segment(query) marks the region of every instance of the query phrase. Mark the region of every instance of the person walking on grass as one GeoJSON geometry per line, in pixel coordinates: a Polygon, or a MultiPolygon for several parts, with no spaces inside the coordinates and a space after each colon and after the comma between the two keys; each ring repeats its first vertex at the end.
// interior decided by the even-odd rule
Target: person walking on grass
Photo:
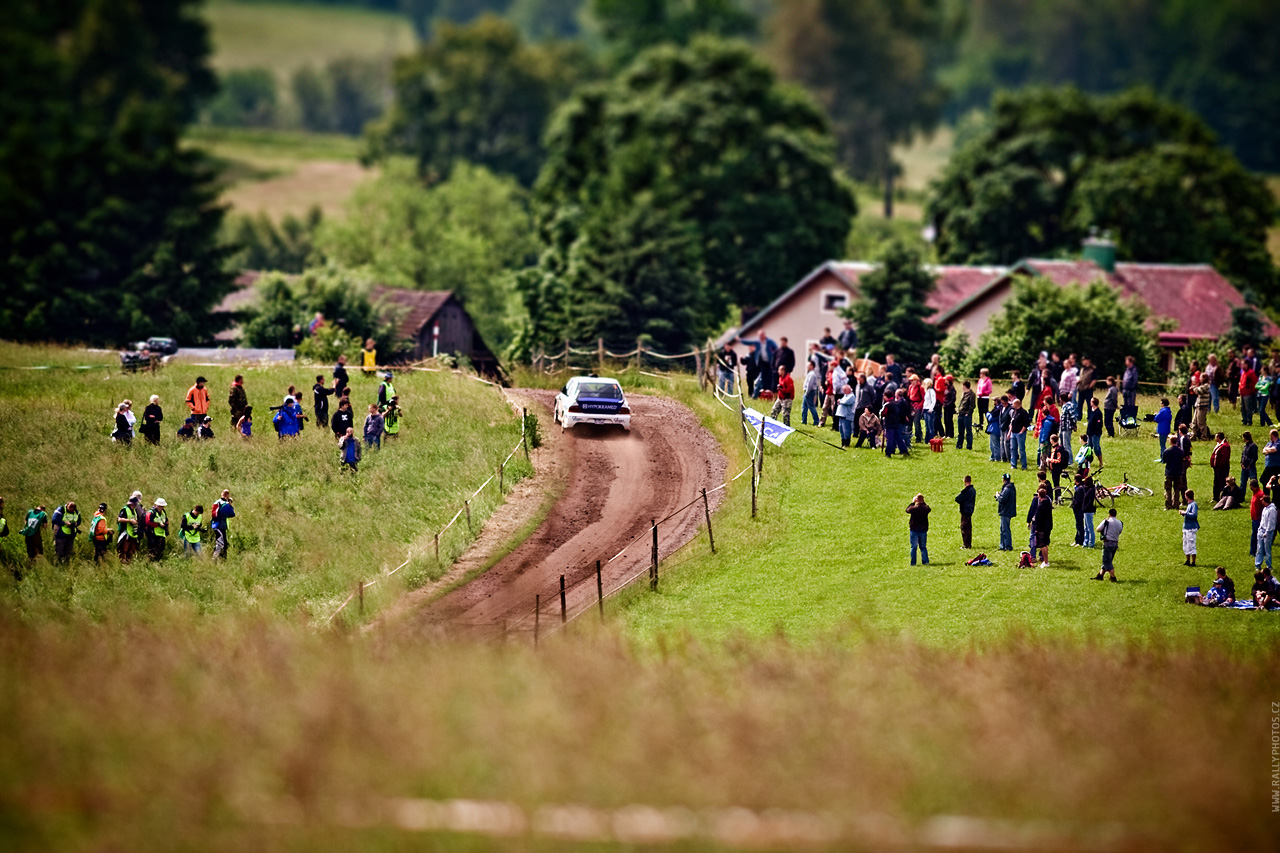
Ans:
{"type": "MultiPolygon", "coordinates": [[[[778,376],[776,385],[777,395],[770,416],[776,420],[781,412],[783,425],[789,426],[795,391],[794,381],[784,365],[780,365],[777,371],[778,376]]],[[[850,421],[854,420],[851,415],[850,421]]]]}
{"type": "Polygon", "coordinates": [[[209,526],[214,538],[213,557],[225,559],[229,550],[228,531],[228,520],[236,515],[233,505],[230,491],[225,489],[221,493],[220,498],[214,502],[211,508],[211,518],[209,526]]]}
{"type": "Polygon", "coordinates": [[[361,458],[361,449],[360,442],[354,434],[354,428],[348,427],[345,434],[338,439],[338,443],[340,463],[340,470],[350,470],[358,473],[358,465],[361,458]]]}
{"type": "Polygon", "coordinates": [[[963,488],[955,498],[955,502],[959,505],[960,527],[963,548],[969,550],[972,546],[971,540],[972,534],[972,516],[974,512],[976,501],[976,490],[972,484],[971,476],[966,475],[963,480],[963,488]]]}
{"type": "Polygon", "coordinates": [[[1096,532],[1101,535],[1103,543],[1102,563],[1100,571],[1094,576],[1093,580],[1103,580],[1105,575],[1109,574],[1111,582],[1116,582],[1114,563],[1114,557],[1118,548],[1120,536],[1123,529],[1123,523],[1117,518],[1116,509],[1110,508],[1107,517],[1098,527],[1096,532]]]}
{"type": "Polygon", "coordinates": [[[996,494],[997,509],[1000,520],[1000,551],[1013,551],[1011,527],[1011,519],[1017,515],[1016,502],[1016,487],[1012,481],[1010,474],[1006,472],[1003,476],[1003,483],[1000,492],[996,494]]]}
{"type": "Polygon", "coordinates": [[[89,532],[89,539],[93,547],[95,564],[101,563],[105,557],[110,543],[110,530],[107,518],[108,507],[106,503],[100,503],[91,521],[89,532]]]}
{"type": "Polygon", "coordinates": [[[238,429],[240,419],[248,408],[247,393],[244,387],[242,375],[237,374],[234,378],[229,390],[228,401],[230,412],[230,422],[233,429],[238,429]]]}
{"type": "Polygon", "coordinates": [[[182,544],[184,556],[199,556],[201,549],[201,533],[203,529],[203,515],[204,509],[202,505],[195,505],[190,512],[183,514],[180,524],[180,537],[182,544]]]}
{"type": "Polygon", "coordinates": [[[1261,498],[1262,509],[1260,521],[1257,530],[1257,552],[1255,556],[1255,568],[1259,568],[1265,563],[1268,569],[1272,569],[1272,547],[1276,533],[1277,509],[1275,505],[1264,491],[1261,498]]]}
{"type": "Polygon", "coordinates": [[[1195,500],[1193,490],[1188,490],[1185,494],[1187,504],[1185,509],[1178,510],[1183,517],[1183,529],[1182,534],[1184,555],[1185,555],[1184,565],[1195,566],[1197,550],[1196,545],[1197,534],[1200,526],[1198,518],[1198,505],[1195,500]]]}
{"type": "Polygon", "coordinates": [[[55,559],[61,563],[68,563],[73,556],[75,539],[79,533],[82,520],[75,501],[70,501],[55,510],[51,523],[54,536],[55,559]]]}
{"type": "Polygon", "coordinates": [[[909,522],[911,561],[911,565],[916,565],[918,547],[923,565],[929,564],[927,549],[928,516],[931,510],[927,504],[922,494],[917,494],[905,510],[910,517],[909,522]]]}
{"type": "Polygon", "coordinates": [[[142,493],[134,490],[126,504],[120,511],[117,518],[117,527],[118,533],[117,546],[119,559],[122,565],[126,565],[131,562],[138,551],[141,534],[140,523],[142,493]]]}
{"type": "Polygon", "coordinates": [[[43,505],[37,505],[27,513],[24,525],[20,531],[24,538],[28,560],[33,561],[44,554],[43,537],[44,526],[48,523],[49,517],[43,505]]]}

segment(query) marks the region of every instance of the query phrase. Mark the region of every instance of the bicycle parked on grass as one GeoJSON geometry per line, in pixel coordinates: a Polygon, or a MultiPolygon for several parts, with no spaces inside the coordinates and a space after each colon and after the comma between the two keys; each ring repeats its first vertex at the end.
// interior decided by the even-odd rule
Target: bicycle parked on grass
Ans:
{"type": "MultiPolygon", "coordinates": [[[[1090,472],[1095,478],[1095,502],[1099,508],[1114,506],[1114,497],[1111,489],[1096,482],[1096,475],[1101,472],[1102,468],[1100,465],[1096,470],[1090,472]]],[[[1074,485],[1064,485],[1052,490],[1052,501],[1059,506],[1071,504],[1074,494],[1074,485]]]]}

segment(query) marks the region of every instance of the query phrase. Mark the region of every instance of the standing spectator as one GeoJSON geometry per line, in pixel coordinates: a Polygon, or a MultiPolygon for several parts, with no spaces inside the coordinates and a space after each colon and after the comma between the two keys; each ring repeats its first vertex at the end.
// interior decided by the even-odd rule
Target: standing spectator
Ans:
{"type": "Polygon", "coordinates": [[[919,376],[912,374],[907,379],[906,396],[911,405],[911,426],[916,443],[924,441],[922,427],[924,416],[925,389],[919,376]]]}
{"type": "Polygon", "coordinates": [[[851,359],[856,357],[858,338],[857,333],[852,323],[848,318],[843,321],[843,327],[836,341],[836,345],[851,359]]]}
{"type": "Polygon", "coordinates": [[[959,402],[956,410],[958,417],[958,431],[956,435],[956,448],[961,449],[965,444],[971,452],[973,441],[973,413],[975,402],[975,397],[969,381],[965,380],[962,384],[963,390],[959,398],[959,402]]]}
{"type": "Polygon", "coordinates": [[[43,528],[50,521],[44,505],[37,505],[27,513],[24,525],[20,531],[25,540],[27,557],[32,561],[44,554],[43,537],[43,528]]]}
{"type": "Polygon", "coordinates": [[[1102,458],[1101,449],[1101,439],[1103,428],[1103,415],[1096,398],[1090,397],[1088,401],[1089,410],[1087,416],[1086,436],[1088,444],[1093,449],[1093,454],[1100,462],[1102,458]]]}
{"type": "Polygon", "coordinates": [[[1257,549],[1257,533],[1260,522],[1262,509],[1262,499],[1265,494],[1257,479],[1249,480],[1249,486],[1251,495],[1250,502],[1251,534],[1249,555],[1255,557],[1257,549]]]}
{"type": "Polygon", "coordinates": [[[1238,386],[1242,424],[1246,426],[1251,426],[1252,422],[1257,384],[1257,374],[1247,359],[1242,359],[1240,363],[1240,375],[1238,386]]]}
{"type": "Polygon", "coordinates": [[[1097,506],[1096,497],[1096,485],[1090,472],[1086,470],[1082,472],[1082,483],[1086,490],[1083,498],[1082,507],[1084,527],[1084,534],[1083,547],[1091,548],[1096,547],[1095,529],[1093,523],[1097,506]]]}
{"type": "Polygon", "coordinates": [[[1026,432],[1031,423],[1031,417],[1022,407],[1022,401],[1018,396],[1014,395],[1010,417],[1009,433],[1010,437],[1010,461],[1011,467],[1016,469],[1020,458],[1023,471],[1027,470],[1026,432]]]}
{"type": "Polygon", "coordinates": [[[1114,420],[1117,409],[1117,404],[1119,393],[1116,377],[1110,376],[1106,379],[1107,389],[1103,405],[1103,411],[1105,418],[1105,425],[1108,437],[1115,438],[1114,420]]]}
{"type": "Polygon", "coordinates": [[[922,494],[917,494],[911,503],[906,509],[906,513],[910,515],[909,522],[911,558],[911,565],[916,565],[917,551],[918,547],[923,565],[929,565],[927,550],[928,515],[931,511],[922,494]]]}
{"type": "Polygon", "coordinates": [[[1272,479],[1280,474],[1280,432],[1273,428],[1270,432],[1270,439],[1262,449],[1262,454],[1264,462],[1264,469],[1260,480],[1264,489],[1271,495],[1273,502],[1278,496],[1272,485],[1272,479]]]}
{"type": "Polygon", "coordinates": [[[753,349],[748,345],[748,352],[739,360],[745,371],[746,392],[749,397],[754,398],[758,396],[755,389],[760,370],[759,361],[753,349]]]}
{"type": "Polygon", "coordinates": [[[377,356],[376,343],[373,338],[368,338],[365,343],[362,352],[362,372],[367,377],[372,377],[376,373],[377,365],[377,356]]]}
{"type": "Polygon", "coordinates": [[[246,391],[244,387],[242,375],[237,374],[234,378],[229,390],[228,400],[232,430],[238,428],[239,421],[248,405],[246,391]]]}
{"type": "Polygon", "coordinates": [[[881,409],[881,424],[884,434],[883,447],[886,457],[892,457],[898,448],[899,442],[899,432],[901,413],[897,397],[886,394],[886,399],[881,409]]]}
{"type": "Polygon", "coordinates": [[[1086,488],[1082,474],[1077,473],[1074,478],[1074,486],[1071,501],[1071,506],[1076,526],[1076,534],[1072,547],[1085,547],[1085,534],[1086,526],[1084,509],[1085,511],[1086,488]]]}
{"type": "Polygon", "coordinates": [[[236,426],[236,429],[243,439],[248,439],[252,437],[252,417],[253,407],[247,405],[236,426]]]}
{"type": "Polygon", "coordinates": [[[1062,403],[1058,428],[1058,435],[1060,443],[1069,460],[1072,455],[1071,439],[1074,434],[1077,423],[1088,415],[1079,415],[1073,406],[1064,395],[1062,399],[1062,403]]]}
{"type": "Polygon", "coordinates": [[[143,422],[140,431],[149,444],[159,444],[160,438],[160,425],[163,420],[163,412],[158,395],[152,395],[143,412],[143,422]]]}
{"type": "Polygon", "coordinates": [[[1178,408],[1174,415],[1173,426],[1175,432],[1179,431],[1180,427],[1184,426],[1190,429],[1192,421],[1192,408],[1185,393],[1178,396],[1178,408]]]}
{"type": "Polygon", "coordinates": [[[401,419],[402,411],[398,404],[398,396],[393,396],[390,402],[381,411],[384,421],[384,436],[389,440],[393,439],[399,434],[401,423],[401,419]]]}
{"type": "Polygon", "coordinates": [[[180,537],[182,544],[184,556],[199,556],[201,549],[201,534],[204,527],[203,522],[203,515],[204,509],[202,505],[195,505],[190,512],[184,514],[180,522],[180,537]]]}
{"type": "Polygon", "coordinates": [[[1265,560],[1268,569],[1272,569],[1272,547],[1276,532],[1277,510],[1275,505],[1264,492],[1261,499],[1262,507],[1260,522],[1257,531],[1257,552],[1255,556],[1255,568],[1260,568],[1265,560]]]}
{"type": "Polygon", "coordinates": [[[290,397],[293,399],[290,405],[297,427],[299,435],[305,427],[306,416],[300,402],[301,395],[290,385],[290,397]]]}
{"type": "Polygon", "coordinates": [[[1078,383],[1079,371],[1073,359],[1069,357],[1059,381],[1059,393],[1064,402],[1064,407],[1072,405],[1078,383]]]}
{"type": "Polygon", "coordinates": [[[1215,414],[1219,413],[1220,393],[1220,387],[1223,380],[1222,373],[1216,354],[1210,353],[1207,359],[1207,363],[1201,379],[1208,385],[1210,393],[1212,409],[1215,414]]]}
{"type": "Polygon", "coordinates": [[[337,411],[333,415],[330,425],[337,439],[345,435],[347,430],[353,428],[354,424],[354,415],[349,398],[345,397],[340,398],[337,411]]]}
{"type": "Polygon", "coordinates": [[[294,399],[290,396],[285,396],[272,421],[280,438],[298,435],[298,422],[294,408],[294,399]]]}
{"type": "Polygon", "coordinates": [[[1161,407],[1154,416],[1154,420],[1160,445],[1160,457],[1162,458],[1168,443],[1168,438],[1172,429],[1173,415],[1167,398],[1161,398],[1161,407]]]}
{"type": "Polygon", "coordinates": [[[1253,440],[1250,431],[1244,431],[1243,436],[1243,444],[1240,461],[1241,468],[1240,483],[1245,484],[1257,479],[1257,472],[1256,468],[1259,454],[1259,448],[1253,440]]]}
{"type": "Polygon", "coordinates": [[[1070,459],[1061,444],[1057,435],[1050,436],[1047,457],[1047,466],[1053,481],[1054,490],[1061,488],[1061,478],[1066,469],[1070,459]]]}
{"type": "Polygon", "coordinates": [[[349,380],[348,374],[346,368],[347,356],[344,354],[338,356],[336,364],[332,372],[334,383],[334,392],[339,399],[344,395],[348,386],[349,380]]]}
{"type": "Polygon", "coordinates": [[[234,510],[232,498],[229,490],[224,489],[221,493],[220,498],[214,502],[211,508],[211,518],[209,526],[214,538],[214,545],[212,555],[215,559],[220,558],[225,559],[229,549],[229,541],[228,520],[236,515],[234,510]]]}
{"type": "Polygon", "coordinates": [[[976,389],[978,420],[980,424],[986,424],[986,416],[989,410],[991,394],[993,388],[988,368],[980,368],[979,377],[976,389]]]}
{"type": "Polygon", "coordinates": [[[1094,393],[1097,381],[1097,372],[1090,358],[1084,357],[1082,361],[1082,365],[1077,379],[1076,390],[1075,410],[1078,418],[1083,419],[1090,408],[1090,403],[1094,398],[1094,393]]]}
{"type": "Polygon", "coordinates": [[[338,438],[340,469],[349,469],[353,472],[358,472],[358,465],[361,458],[361,448],[360,441],[355,437],[353,428],[348,427],[344,435],[338,438]]]}
{"type": "Polygon", "coordinates": [[[132,428],[126,413],[129,407],[128,401],[119,403],[115,415],[115,428],[110,437],[115,442],[126,444],[131,444],[132,436],[132,428]]]}
{"type": "Polygon", "coordinates": [[[73,555],[75,538],[78,534],[82,520],[75,501],[69,501],[54,511],[51,524],[54,536],[55,559],[62,563],[68,563],[73,555]]]}
{"type": "Polygon", "coordinates": [[[767,336],[765,330],[761,329],[758,333],[757,341],[747,344],[753,347],[758,370],[757,378],[752,396],[757,398],[763,390],[767,390],[772,392],[774,388],[774,379],[776,375],[774,363],[774,357],[777,351],[777,344],[767,336]]]}
{"type": "Polygon", "coordinates": [[[864,373],[856,373],[854,388],[855,397],[854,406],[854,418],[860,423],[863,412],[869,410],[876,411],[880,408],[876,405],[876,394],[874,386],[870,383],[864,373]]]}
{"type": "Polygon", "coordinates": [[[196,418],[197,422],[201,421],[208,412],[210,397],[208,391],[205,387],[206,379],[202,376],[198,376],[195,383],[189,390],[185,400],[191,415],[196,418]]]}
{"type": "Polygon", "coordinates": [[[110,530],[107,518],[108,507],[106,503],[100,503],[96,512],[92,518],[89,533],[89,539],[93,547],[95,564],[101,563],[105,556],[110,543],[110,530]]]}
{"type": "MultiPolygon", "coordinates": [[[[784,364],[780,364],[777,369],[778,378],[776,382],[777,396],[770,415],[776,420],[781,412],[784,425],[789,426],[795,393],[794,381],[784,364]]],[[[785,343],[784,348],[779,350],[779,354],[785,350],[785,343]]],[[[852,414],[849,421],[853,421],[852,414]]]]}
{"type": "Polygon", "coordinates": [[[1122,381],[1123,404],[1125,408],[1131,410],[1135,407],[1139,381],[1139,376],[1134,356],[1126,356],[1125,365],[1122,381]]]}
{"type": "Polygon", "coordinates": [[[787,375],[793,374],[796,366],[796,357],[794,351],[789,345],[787,337],[781,337],[779,345],[770,361],[771,369],[775,377],[780,376],[779,369],[785,369],[787,375]]]}
{"type": "Polygon", "coordinates": [[[856,397],[851,386],[846,384],[843,388],[836,410],[836,417],[839,429],[842,449],[849,446],[854,426],[853,409],[856,397]]]}
{"type": "Polygon", "coordinates": [[[1037,495],[1038,499],[1034,508],[1034,516],[1031,520],[1037,548],[1040,555],[1040,568],[1049,568],[1049,548],[1053,523],[1053,505],[1047,487],[1042,486],[1037,495]]]}
{"type": "Polygon", "coordinates": [[[1015,370],[1011,372],[1011,385],[1009,393],[1014,398],[1021,404],[1026,392],[1026,386],[1020,376],[1020,372],[1015,370]]]}
{"type": "Polygon", "coordinates": [[[924,426],[924,441],[930,441],[938,432],[938,425],[937,421],[938,411],[938,400],[933,380],[926,377],[923,381],[923,396],[922,407],[924,426]]]}
{"type": "Polygon", "coordinates": [[[323,375],[317,375],[315,384],[313,386],[313,408],[317,426],[328,429],[329,423],[329,402],[328,397],[334,394],[335,390],[325,386],[323,375]]]}
{"type": "Polygon", "coordinates": [[[948,439],[955,438],[955,417],[957,409],[958,394],[954,377],[949,374],[942,379],[945,383],[944,389],[940,392],[943,415],[943,428],[938,431],[948,439]]]}
{"type": "Polygon", "coordinates": [[[382,375],[383,381],[379,387],[377,401],[378,407],[385,407],[391,398],[397,396],[393,383],[393,375],[391,371],[385,371],[382,375]]]}
{"type": "Polygon", "coordinates": [[[363,429],[364,440],[367,446],[380,448],[382,434],[384,430],[384,420],[378,409],[377,405],[371,404],[368,409],[368,413],[364,422],[363,429]]]}
{"type": "Polygon", "coordinates": [[[1193,490],[1187,490],[1185,496],[1187,504],[1186,508],[1179,511],[1183,518],[1183,531],[1182,535],[1184,555],[1187,555],[1183,565],[1196,566],[1196,543],[1197,533],[1200,526],[1198,518],[1198,505],[1195,500],[1193,490]]]}
{"type": "Polygon", "coordinates": [[[122,565],[130,563],[138,551],[141,534],[141,517],[142,507],[141,500],[143,494],[139,491],[135,491],[121,510],[117,518],[118,537],[117,542],[118,556],[122,565]]]}
{"type": "Polygon", "coordinates": [[[886,356],[885,370],[892,377],[894,382],[901,388],[904,376],[902,365],[896,363],[896,356],[889,352],[886,356]]]}
{"type": "Polygon", "coordinates": [[[150,558],[155,562],[163,559],[167,542],[169,527],[166,508],[167,504],[164,498],[156,498],[152,509],[146,512],[143,519],[145,527],[150,558]]]}
{"type": "Polygon", "coordinates": [[[971,542],[972,532],[972,518],[976,503],[976,490],[972,484],[971,476],[965,475],[962,489],[955,499],[959,506],[960,522],[960,528],[963,548],[969,550],[972,546],[971,542]]]}
{"type": "Polygon", "coordinates": [[[1000,551],[1013,551],[1011,528],[1011,519],[1017,515],[1016,502],[1016,487],[1012,481],[1010,474],[1007,472],[1003,474],[1003,483],[1000,491],[996,496],[998,515],[1000,519],[1000,551]]]}
{"type": "Polygon", "coordinates": [[[1004,462],[1002,443],[1001,417],[1004,409],[1004,396],[996,397],[995,406],[985,416],[985,430],[989,439],[989,462],[1004,462]]]}
{"type": "Polygon", "coordinates": [[[1210,464],[1214,474],[1213,497],[1215,502],[1220,498],[1231,470],[1231,447],[1223,432],[1218,432],[1215,437],[1217,442],[1210,456],[1210,464]]]}
{"type": "Polygon", "coordinates": [[[1207,440],[1212,437],[1207,423],[1207,419],[1211,404],[1211,400],[1209,391],[1210,387],[1206,381],[1202,380],[1200,384],[1192,390],[1195,396],[1194,407],[1194,431],[1193,435],[1196,440],[1207,440]]]}
{"type": "Polygon", "coordinates": [[[1224,381],[1227,397],[1233,408],[1236,408],[1238,398],[1241,368],[1240,361],[1233,349],[1228,349],[1224,362],[1225,376],[1224,381]]]}
{"type": "MultiPolygon", "coordinates": [[[[717,365],[718,371],[717,388],[726,395],[732,396],[735,392],[735,379],[738,362],[738,358],[730,343],[726,343],[719,351],[717,355],[717,365]]],[[[326,406],[326,420],[327,418],[327,404],[326,406]]]]}
{"type": "Polygon", "coordinates": [[[1185,458],[1180,447],[1175,444],[1171,444],[1163,451],[1161,460],[1165,467],[1165,510],[1178,509],[1180,503],[1180,496],[1179,487],[1185,468],[1185,458]]]}
{"type": "Polygon", "coordinates": [[[1107,517],[1096,530],[1102,536],[1103,544],[1102,565],[1100,571],[1093,579],[1098,580],[1103,580],[1104,576],[1109,573],[1111,582],[1116,582],[1114,563],[1114,557],[1118,548],[1120,535],[1123,529],[1123,524],[1116,516],[1116,509],[1110,508],[1107,517]]]}

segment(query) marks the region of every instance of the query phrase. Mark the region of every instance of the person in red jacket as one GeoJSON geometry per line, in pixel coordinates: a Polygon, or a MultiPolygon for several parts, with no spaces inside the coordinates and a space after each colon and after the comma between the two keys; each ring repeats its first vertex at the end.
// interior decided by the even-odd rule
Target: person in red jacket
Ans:
{"type": "Polygon", "coordinates": [[[773,419],[778,419],[779,414],[782,414],[781,421],[789,427],[792,408],[795,395],[795,389],[794,382],[785,366],[779,366],[778,370],[777,393],[776,399],[770,415],[773,419]]]}
{"type": "Polygon", "coordinates": [[[1210,465],[1213,471],[1214,477],[1213,493],[1215,502],[1219,499],[1226,484],[1226,480],[1231,471],[1231,446],[1223,432],[1217,432],[1216,438],[1217,443],[1210,456],[1210,465]]]}
{"type": "Polygon", "coordinates": [[[1262,498],[1265,494],[1257,480],[1250,480],[1249,487],[1252,493],[1250,507],[1251,529],[1250,556],[1256,556],[1257,550],[1257,534],[1260,523],[1262,510],[1262,498]]]}
{"type": "Polygon", "coordinates": [[[1242,359],[1240,380],[1238,387],[1240,398],[1240,409],[1242,417],[1242,424],[1248,426],[1252,425],[1255,408],[1255,396],[1257,381],[1257,375],[1249,361],[1242,359]]]}

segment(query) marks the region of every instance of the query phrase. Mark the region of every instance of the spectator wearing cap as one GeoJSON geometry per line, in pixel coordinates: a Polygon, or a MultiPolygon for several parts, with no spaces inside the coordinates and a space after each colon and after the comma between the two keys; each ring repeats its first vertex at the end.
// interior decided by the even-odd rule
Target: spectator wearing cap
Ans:
{"type": "Polygon", "coordinates": [[[142,492],[135,490],[117,516],[118,537],[117,546],[119,558],[122,564],[130,563],[139,550],[141,530],[142,492]]]}
{"type": "Polygon", "coordinates": [[[389,371],[382,373],[383,381],[380,385],[378,394],[377,405],[379,409],[384,408],[397,394],[393,384],[393,374],[389,371]]]}
{"type": "Polygon", "coordinates": [[[147,540],[147,544],[150,558],[155,562],[163,559],[168,538],[169,526],[165,499],[157,496],[152,508],[145,513],[143,519],[147,540]]]}
{"type": "Polygon", "coordinates": [[[197,438],[202,439],[214,439],[214,434],[212,428],[212,416],[205,415],[196,431],[197,438]]]}
{"type": "Polygon", "coordinates": [[[206,378],[202,376],[198,376],[195,383],[189,390],[185,400],[192,416],[199,421],[208,413],[210,396],[205,386],[206,378]]]}
{"type": "Polygon", "coordinates": [[[272,419],[273,424],[279,437],[283,438],[297,435],[299,431],[293,396],[286,395],[272,419]]]}
{"type": "Polygon", "coordinates": [[[191,416],[185,418],[183,426],[176,431],[176,436],[181,439],[191,439],[195,437],[197,428],[195,418],[191,416]]]}

